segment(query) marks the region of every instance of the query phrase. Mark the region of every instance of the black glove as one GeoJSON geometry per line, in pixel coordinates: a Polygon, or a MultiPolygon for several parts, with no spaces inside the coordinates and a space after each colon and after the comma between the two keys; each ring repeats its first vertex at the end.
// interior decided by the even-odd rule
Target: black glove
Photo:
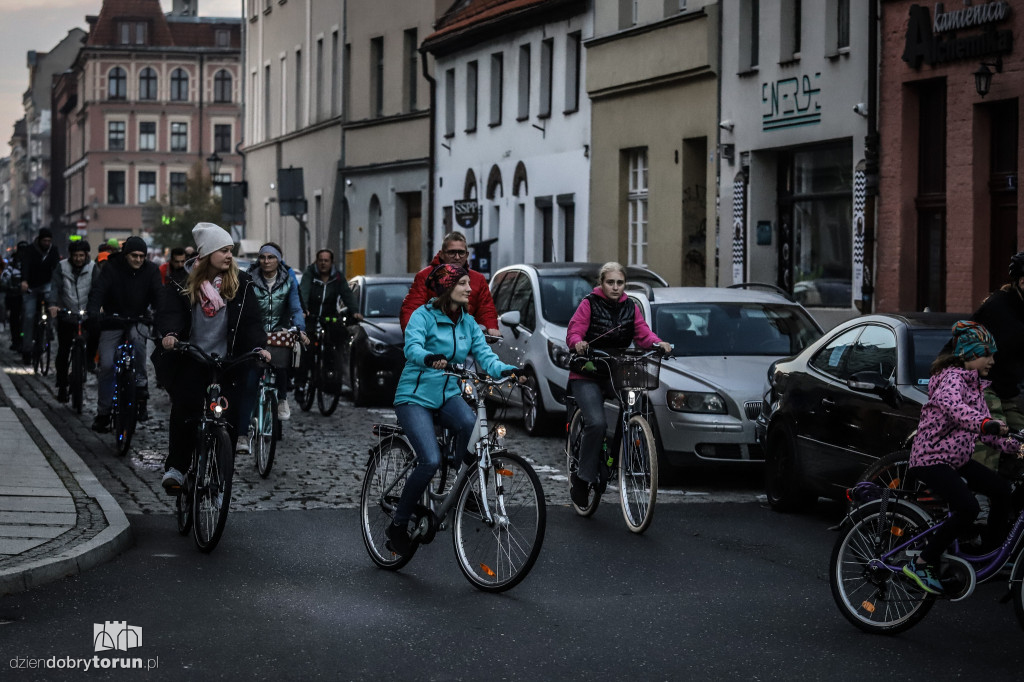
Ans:
{"type": "Polygon", "coordinates": [[[501,377],[514,377],[518,379],[522,371],[518,368],[514,368],[512,369],[506,369],[501,371],[500,374],[501,377]]]}
{"type": "Polygon", "coordinates": [[[424,364],[428,366],[432,366],[436,362],[447,359],[443,354],[428,354],[424,359],[424,364]]]}
{"type": "Polygon", "coordinates": [[[999,435],[1002,425],[999,421],[991,419],[987,419],[983,421],[981,430],[982,434],[991,435],[999,435]]]}

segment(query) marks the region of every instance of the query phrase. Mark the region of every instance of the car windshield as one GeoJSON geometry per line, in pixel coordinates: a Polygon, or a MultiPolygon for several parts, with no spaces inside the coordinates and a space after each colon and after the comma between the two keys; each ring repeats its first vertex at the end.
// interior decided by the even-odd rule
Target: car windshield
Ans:
{"type": "Polygon", "coordinates": [[[910,334],[911,344],[911,352],[913,359],[911,382],[915,388],[927,393],[931,365],[945,344],[952,337],[947,329],[912,329],[910,334]]]}
{"type": "Polygon", "coordinates": [[[409,283],[395,282],[391,283],[365,284],[365,293],[363,315],[369,318],[398,317],[402,303],[410,287],[409,283]]]}
{"type": "MultiPolygon", "coordinates": [[[[596,287],[596,274],[581,272],[580,273],[560,275],[543,275],[539,277],[540,293],[543,318],[553,324],[566,327],[582,299],[596,287]]],[[[665,286],[656,276],[641,272],[631,272],[628,276],[628,281],[632,283],[638,282],[646,284],[653,288],[660,288],[665,286]]]]}
{"type": "Polygon", "coordinates": [[[799,307],[782,304],[738,303],[665,303],[653,305],[653,331],[662,339],[674,345],[673,356],[707,356],[711,355],[734,356],[787,356],[796,354],[819,337],[820,333],[807,314],[799,307]]]}

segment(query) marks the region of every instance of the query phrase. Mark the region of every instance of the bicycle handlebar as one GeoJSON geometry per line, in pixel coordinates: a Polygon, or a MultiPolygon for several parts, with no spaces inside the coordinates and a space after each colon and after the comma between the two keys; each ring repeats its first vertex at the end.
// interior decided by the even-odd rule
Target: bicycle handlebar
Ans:
{"type": "Polygon", "coordinates": [[[501,385],[510,381],[516,380],[518,376],[523,370],[519,368],[512,370],[506,370],[501,377],[495,378],[485,374],[480,374],[459,363],[450,363],[441,371],[446,375],[455,377],[462,380],[467,380],[482,383],[486,385],[495,386],[501,385]]]}
{"type": "Polygon", "coordinates": [[[177,352],[190,355],[207,363],[222,371],[226,371],[247,361],[254,359],[263,364],[267,364],[260,354],[257,350],[250,351],[230,361],[224,357],[208,354],[199,347],[187,342],[177,341],[171,350],[177,352]]]}

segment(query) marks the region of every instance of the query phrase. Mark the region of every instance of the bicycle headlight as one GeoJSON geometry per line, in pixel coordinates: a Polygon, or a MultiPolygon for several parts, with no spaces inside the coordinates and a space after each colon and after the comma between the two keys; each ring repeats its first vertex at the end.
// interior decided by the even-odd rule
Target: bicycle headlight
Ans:
{"type": "Polygon", "coordinates": [[[630,390],[627,394],[627,402],[630,407],[634,406],[637,400],[637,391],[630,390]]]}
{"type": "Polygon", "coordinates": [[[672,411],[711,414],[727,414],[728,412],[725,401],[719,394],[712,392],[699,392],[667,391],[667,405],[672,411]]]}
{"type": "Polygon", "coordinates": [[[547,347],[550,359],[555,366],[565,370],[569,370],[569,358],[570,354],[568,348],[561,344],[549,339],[547,342],[547,347]]]}
{"type": "Polygon", "coordinates": [[[507,431],[505,424],[500,424],[495,427],[496,433],[499,438],[505,438],[507,431]]]}

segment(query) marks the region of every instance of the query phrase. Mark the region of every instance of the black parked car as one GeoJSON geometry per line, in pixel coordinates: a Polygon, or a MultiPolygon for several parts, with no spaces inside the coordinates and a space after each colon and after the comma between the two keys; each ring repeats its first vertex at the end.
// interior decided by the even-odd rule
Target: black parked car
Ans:
{"type": "Polygon", "coordinates": [[[389,404],[393,401],[397,383],[404,365],[403,335],[399,322],[399,316],[401,305],[413,282],[414,274],[393,276],[374,275],[353,277],[349,283],[358,302],[358,311],[365,317],[361,322],[349,318],[348,337],[339,347],[341,380],[351,391],[353,402],[357,405],[366,405],[372,402],[389,404]]]}
{"type": "Polygon", "coordinates": [[[842,499],[846,488],[856,482],[869,465],[892,451],[908,447],[916,430],[922,406],[926,401],[931,364],[950,337],[953,323],[970,315],[939,313],[909,313],[862,316],[840,324],[796,356],[775,362],[769,370],[769,389],[765,399],[765,410],[760,420],[765,453],[765,485],[769,506],[780,511],[798,510],[822,496],[842,499]]]}

